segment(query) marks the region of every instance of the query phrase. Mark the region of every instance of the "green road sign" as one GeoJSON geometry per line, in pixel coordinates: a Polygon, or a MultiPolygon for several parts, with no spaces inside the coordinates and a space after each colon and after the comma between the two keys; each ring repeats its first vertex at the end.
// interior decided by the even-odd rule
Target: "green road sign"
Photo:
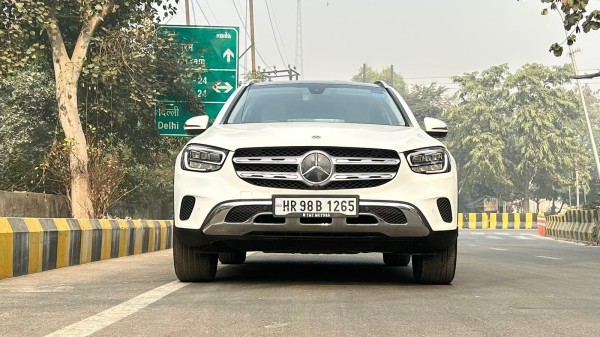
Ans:
{"type": "MultiPolygon", "coordinates": [[[[226,100],[231,96],[238,84],[238,27],[184,26],[163,26],[160,28],[176,33],[178,37],[178,45],[190,52],[192,62],[206,65],[207,71],[198,78],[193,89],[205,105],[205,110],[211,121],[215,119],[226,100]]],[[[164,136],[186,136],[183,127],[186,120],[193,117],[185,103],[179,101],[173,97],[164,97],[156,110],[156,124],[160,134],[164,136]]]]}

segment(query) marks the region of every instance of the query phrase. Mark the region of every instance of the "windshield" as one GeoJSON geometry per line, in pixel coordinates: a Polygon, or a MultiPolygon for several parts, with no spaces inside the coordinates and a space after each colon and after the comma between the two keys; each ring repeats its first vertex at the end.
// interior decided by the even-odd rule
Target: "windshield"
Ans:
{"type": "Polygon", "coordinates": [[[388,93],[382,88],[378,87],[337,84],[305,84],[265,85],[251,86],[242,96],[226,120],[226,124],[266,123],[281,122],[321,122],[371,124],[398,126],[406,126],[407,124],[400,110],[388,93]]]}

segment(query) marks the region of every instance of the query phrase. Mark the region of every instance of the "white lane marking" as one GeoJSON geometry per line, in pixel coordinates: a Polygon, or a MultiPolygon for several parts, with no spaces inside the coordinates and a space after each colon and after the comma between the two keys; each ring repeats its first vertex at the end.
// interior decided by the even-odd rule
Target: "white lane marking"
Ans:
{"type": "Polygon", "coordinates": [[[47,335],[45,337],[64,336],[88,336],[138,311],[170,294],[188,285],[190,283],[182,283],[178,281],[173,281],[135,297],[127,301],[90,317],[47,335]]]}
{"type": "Polygon", "coordinates": [[[506,249],[498,248],[489,247],[489,249],[499,251],[506,251],[506,249]]]}
{"type": "Polygon", "coordinates": [[[496,236],[492,235],[488,235],[487,237],[486,235],[486,238],[491,239],[499,240],[503,240],[503,238],[496,236]]]}
{"type": "Polygon", "coordinates": [[[562,258],[551,257],[547,256],[535,256],[535,257],[547,259],[556,260],[562,260],[562,258]]]}
{"type": "Polygon", "coordinates": [[[469,246],[473,247],[477,247],[477,245],[473,244],[466,244],[469,246]]]}
{"type": "Polygon", "coordinates": [[[523,240],[533,240],[532,238],[520,235],[521,236],[514,236],[515,238],[523,240]]]}
{"type": "Polygon", "coordinates": [[[511,233],[499,232],[494,234],[500,235],[507,236],[513,235],[511,233]]]}

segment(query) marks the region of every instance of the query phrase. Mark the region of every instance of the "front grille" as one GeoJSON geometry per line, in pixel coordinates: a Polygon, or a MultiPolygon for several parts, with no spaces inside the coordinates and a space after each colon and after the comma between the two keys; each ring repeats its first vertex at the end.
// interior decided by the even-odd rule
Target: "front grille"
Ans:
{"type": "Polygon", "coordinates": [[[390,224],[407,224],[407,219],[404,213],[399,209],[395,207],[387,206],[360,206],[360,213],[370,213],[390,224]]]}
{"type": "Polygon", "coordinates": [[[263,187],[283,189],[325,190],[358,189],[376,187],[391,181],[397,174],[400,164],[400,158],[397,152],[392,150],[334,147],[274,147],[270,148],[250,148],[238,149],[232,157],[234,168],[240,178],[248,183],[263,187]],[[312,151],[320,151],[326,153],[330,160],[333,167],[327,174],[330,178],[319,184],[313,185],[306,182],[301,173],[301,164],[306,155],[312,151]]]}
{"type": "Polygon", "coordinates": [[[327,233],[323,232],[264,232],[257,231],[246,234],[248,236],[255,236],[278,237],[295,237],[318,238],[360,238],[383,237],[388,237],[384,234],[380,233],[339,233],[331,232],[327,233]]]}
{"type": "MultiPolygon", "coordinates": [[[[346,218],[346,224],[378,224],[378,218],[390,224],[406,224],[407,220],[403,211],[395,207],[389,206],[359,206],[359,217],[353,218],[346,218]]],[[[274,217],[272,213],[272,205],[245,205],[243,206],[235,206],[228,212],[225,218],[225,222],[230,223],[242,223],[251,220],[256,216],[254,223],[285,223],[285,218],[279,217],[274,217]]],[[[332,223],[332,218],[300,218],[300,222],[304,224],[332,223]]]]}
{"type": "Polygon", "coordinates": [[[380,186],[388,182],[388,180],[351,181],[335,181],[323,186],[307,186],[304,182],[300,181],[277,180],[257,179],[242,179],[247,182],[257,186],[273,188],[288,189],[322,190],[357,189],[375,187],[380,186]]]}
{"type": "Polygon", "coordinates": [[[439,198],[438,200],[437,198],[437,203],[438,209],[443,220],[448,223],[452,222],[453,218],[452,213],[452,208],[449,199],[445,198],[439,198]]]}
{"type": "Polygon", "coordinates": [[[194,208],[195,204],[195,197],[191,196],[184,196],[182,199],[181,204],[179,218],[184,221],[189,219],[190,218],[194,208]]]}
{"type": "Polygon", "coordinates": [[[242,223],[247,221],[251,219],[256,215],[260,213],[267,212],[272,212],[272,207],[264,205],[246,205],[242,206],[237,206],[232,208],[227,214],[225,218],[225,222],[230,223],[242,223]]]}
{"type": "Polygon", "coordinates": [[[310,151],[317,150],[326,152],[332,156],[337,157],[390,158],[398,158],[397,152],[392,150],[378,149],[351,148],[335,147],[271,147],[269,148],[247,148],[239,149],[235,151],[234,157],[278,157],[301,156],[310,151]]]}

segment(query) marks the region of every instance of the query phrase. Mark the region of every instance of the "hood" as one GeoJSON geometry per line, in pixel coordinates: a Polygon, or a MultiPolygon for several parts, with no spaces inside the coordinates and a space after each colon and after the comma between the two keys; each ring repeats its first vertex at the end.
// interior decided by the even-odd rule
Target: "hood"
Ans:
{"type": "Polygon", "coordinates": [[[202,134],[192,139],[190,143],[202,144],[234,151],[239,148],[262,147],[317,146],[352,147],[390,149],[400,152],[432,146],[443,146],[442,143],[426,134],[422,129],[415,127],[392,126],[342,123],[258,123],[254,124],[227,124],[213,125],[202,134]]]}

